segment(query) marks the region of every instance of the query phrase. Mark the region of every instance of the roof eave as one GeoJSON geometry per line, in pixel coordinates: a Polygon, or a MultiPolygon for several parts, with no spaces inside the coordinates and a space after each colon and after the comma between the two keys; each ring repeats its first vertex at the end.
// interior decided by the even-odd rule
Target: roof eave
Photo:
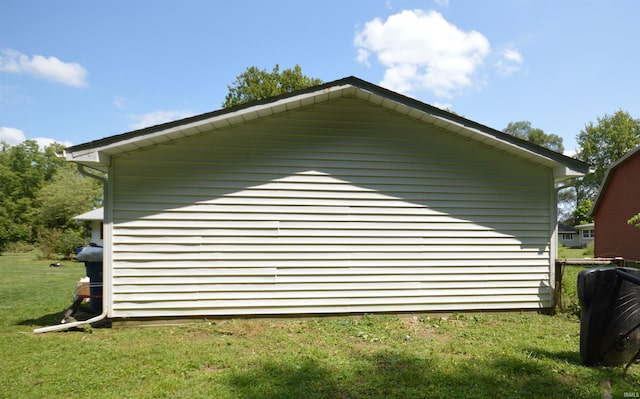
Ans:
{"type": "Polygon", "coordinates": [[[110,156],[106,154],[98,149],[91,149],[75,152],[65,149],[63,154],[66,160],[70,162],[79,163],[90,167],[99,169],[110,166],[111,162],[110,156]]]}
{"type": "Polygon", "coordinates": [[[572,168],[565,165],[559,165],[553,169],[553,174],[554,182],[557,183],[578,178],[585,176],[589,171],[585,172],[582,170],[577,170],[572,168]]]}
{"type": "Polygon", "coordinates": [[[425,122],[432,123],[441,128],[493,147],[548,166],[553,168],[553,175],[555,182],[559,182],[583,176],[590,172],[589,165],[583,162],[508,134],[486,126],[460,116],[403,95],[358,79],[359,85],[357,95],[364,99],[388,108],[396,112],[403,113],[425,122]]]}
{"type": "Polygon", "coordinates": [[[86,221],[102,221],[104,218],[104,209],[102,208],[98,208],[76,216],[72,218],[73,220],[86,221]]]}
{"type": "Polygon", "coordinates": [[[336,81],[262,100],[159,125],[67,148],[65,152],[67,160],[82,163],[93,167],[110,165],[112,155],[140,149],[196,134],[251,121],[255,119],[293,110],[345,96],[355,96],[393,111],[436,126],[467,138],[545,165],[553,169],[554,179],[560,181],[582,176],[588,172],[588,165],[578,160],[563,155],[422,102],[354,77],[348,77],[336,81]]]}
{"type": "Polygon", "coordinates": [[[95,166],[109,166],[111,156],[118,154],[141,149],[197,134],[248,122],[259,118],[290,111],[354,93],[355,88],[351,84],[335,85],[317,90],[296,92],[297,94],[280,96],[246,105],[216,111],[159,125],[66,148],[64,157],[69,161],[95,166]]]}

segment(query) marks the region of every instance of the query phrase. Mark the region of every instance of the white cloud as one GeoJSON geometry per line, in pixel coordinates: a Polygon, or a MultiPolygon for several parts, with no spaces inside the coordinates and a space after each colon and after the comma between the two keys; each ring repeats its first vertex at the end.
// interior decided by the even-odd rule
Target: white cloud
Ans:
{"type": "Polygon", "coordinates": [[[516,50],[506,49],[503,54],[505,59],[516,63],[521,63],[523,62],[523,58],[521,54],[520,54],[518,50],[516,50]]]}
{"type": "Polygon", "coordinates": [[[521,69],[524,59],[521,53],[516,49],[505,49],[501,54],[501,58],[496,62],[495,66],[499,74],[504,76],[508,76],[516,72],[521,69]]]}
{"type": "Polygon", "coordinates": [[[134,130],[140,129],[188,117],[194,115],[193,112],[185,110],[177,110],[173,111],[156,111],[138,115],[132,115],[131,118],[136,122],[130,123],[130,128],[134,130]]]}
{"type": "Polygon", "coordinates": [[[20,130],[16,128],[6,127],[0,127],[0,141],[4,142],[10,145],[16,145],[21,143],[26,140],[24,133],[20,130]]]}
{"type": "MultiPolygon", "coordinates": [[[[20,129],[8,127],[0,127],[0,142],[4,142],[12,146],[20,144],[29,139],[25,135],[20,129]]],[[[41,150],[54,143],[60,143],[67,147],[73,145],[71,142],[67,141],[62,142],[58,140],[50,138],[42,137],[37,137],[29,140],[33,140],[37,142],[41,150]]]]}
{"type": "Polygon", "coordinates": [[[42,137],[37,137],[31,140],[35,140],[38,144],[41,150],[54,143],[59,143],[63,145],[65,147],[69,147],[73,145],[73,143],[66,141],[62,142],[58,140],[50,138],[42,137]]]}
{"type": "Polygon", "coordinates": [[[369,65],[369,54],[375,54],[379,63],[386,68],[384,79],[380,84],[392,90],[403,92],[425,89],[431,90],[439,98],[451,98],[453,95],[479,84],[474,78],[474,74],[490,52],[490,43],[481,33],[474,31],[466,32],[445,20],[441,14],[435,11],[406,10],[399,13],[389,16],[386,21],[376,18],[366,23],[363,29],[355,35],[354,44],[358,49],[357,61],[365,65],[369,65]]]}
{"type": "Polygon", "coordinates": [[[371,65],[368,59],[370,54],[368,50],[361,48],[360,47],[357,51],[357,56],[356,58],[358,62],[363,64],[368,67],[372,66],[371,65]]]}
{"type": "Polygon", "coordinates": [[[87,87],[87,70],[81,65],[77,63],[70,63],[64,62],[53,56],[46,57],[41,55],[35,55],[30,57],[15,50],[9,49],[4,49],[0,54],[0,71],[11,73],[24,73],[55,82],[79,88],[87,87]]]}
{"type": "Polygon", "coordinates": [[[118,96],[114,96],[114,105],[117,109],[121,109],[122,110],[126,109],[128,101],[125,97],[118,96]]]}

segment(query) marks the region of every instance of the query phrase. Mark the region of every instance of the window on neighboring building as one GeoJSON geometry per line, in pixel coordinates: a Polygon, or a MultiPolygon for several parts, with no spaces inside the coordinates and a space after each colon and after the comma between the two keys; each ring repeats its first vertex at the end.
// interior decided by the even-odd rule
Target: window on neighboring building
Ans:
{"type": "Polygon", "coordinates": [[[561,233],[561,239],[564,240],[573,240],[573,233],[561,233]]]}
{"type": "Polygon", "coordinates": [[[585,229],[584,231],[583,229],[582,236],[584,238],[594,238],[594,230],[592,229],[585,229]]]}

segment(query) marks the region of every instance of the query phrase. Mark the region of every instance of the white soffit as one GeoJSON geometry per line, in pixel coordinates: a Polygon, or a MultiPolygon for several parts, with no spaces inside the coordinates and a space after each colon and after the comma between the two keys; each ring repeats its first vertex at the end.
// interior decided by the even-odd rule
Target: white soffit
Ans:
{"type": "Polygon", "coordinates": [[[224,112],[209,118],[154,131],[148,134],[135,136],[89,150],[80,151],[76,153],[67,154],[67,160],[79,162],[100,163],[105,160],[104,155],[115,155],[145,148],[204,132],[246,123],[260,118],[298,109],[327,101],[336,98],[347,96],[356,89],[351,85],[345,85],[327,88],[317,92],[304,93],[293,97],[289,97],[276,101],[240,109],[232,112],[224,112]]]}
{"type": "Polygon", "coordinates": [[[374,104],[378,104],[391,110],[436,126],[440,128],[462,136],[472,140],[518,156],[549,167],[557,167],[559,163],[549,158],[501,139],[492,135],[485,133],[477,129],[427,112],[398,102],[381,96],[362,89],[357,89],[357,96],[374,104]]]}
{"type": "Polygon", "coordinates": [[[65,154],[67,160],[81,163],[108,166],[110,162],[110,156],[146,148],[201,133],[250,122],[257,119],[295,110],[343,97],[354,96],[375,105],[379,105],[392,111],[440,128],[469,139],[554,169],[556,177],[560,179],[582,174],[576,171],[560,172],[566,168],[557,161],[523,147],[482,131],[475,127],[465,125],[463,120],[459,122],[430,112],[426,109],[409,105],[348,82],[326,87],[316,91],[304,92],[293,96],[242,108],[228,112],[214,112],[212,117],[170,126],[164,129],[159,126],[155,129],[151,128],[148,134],[136,134],[101,145],[98,142],[96,147],[65,154]]]}

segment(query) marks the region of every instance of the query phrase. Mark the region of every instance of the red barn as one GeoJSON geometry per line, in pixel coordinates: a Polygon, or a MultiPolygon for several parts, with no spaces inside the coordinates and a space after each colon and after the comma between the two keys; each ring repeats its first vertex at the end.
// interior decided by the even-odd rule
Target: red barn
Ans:
{"type": "Polygon", "coordinates": [[[640,146],[629,152],[621,159],[612,165],[607,172],[592,211],[596,224],[595,257],[610,257],[619,256],[631,260],[640,260],[640,229],[630,225],[626,222],[640,211],[640,146]]]}

